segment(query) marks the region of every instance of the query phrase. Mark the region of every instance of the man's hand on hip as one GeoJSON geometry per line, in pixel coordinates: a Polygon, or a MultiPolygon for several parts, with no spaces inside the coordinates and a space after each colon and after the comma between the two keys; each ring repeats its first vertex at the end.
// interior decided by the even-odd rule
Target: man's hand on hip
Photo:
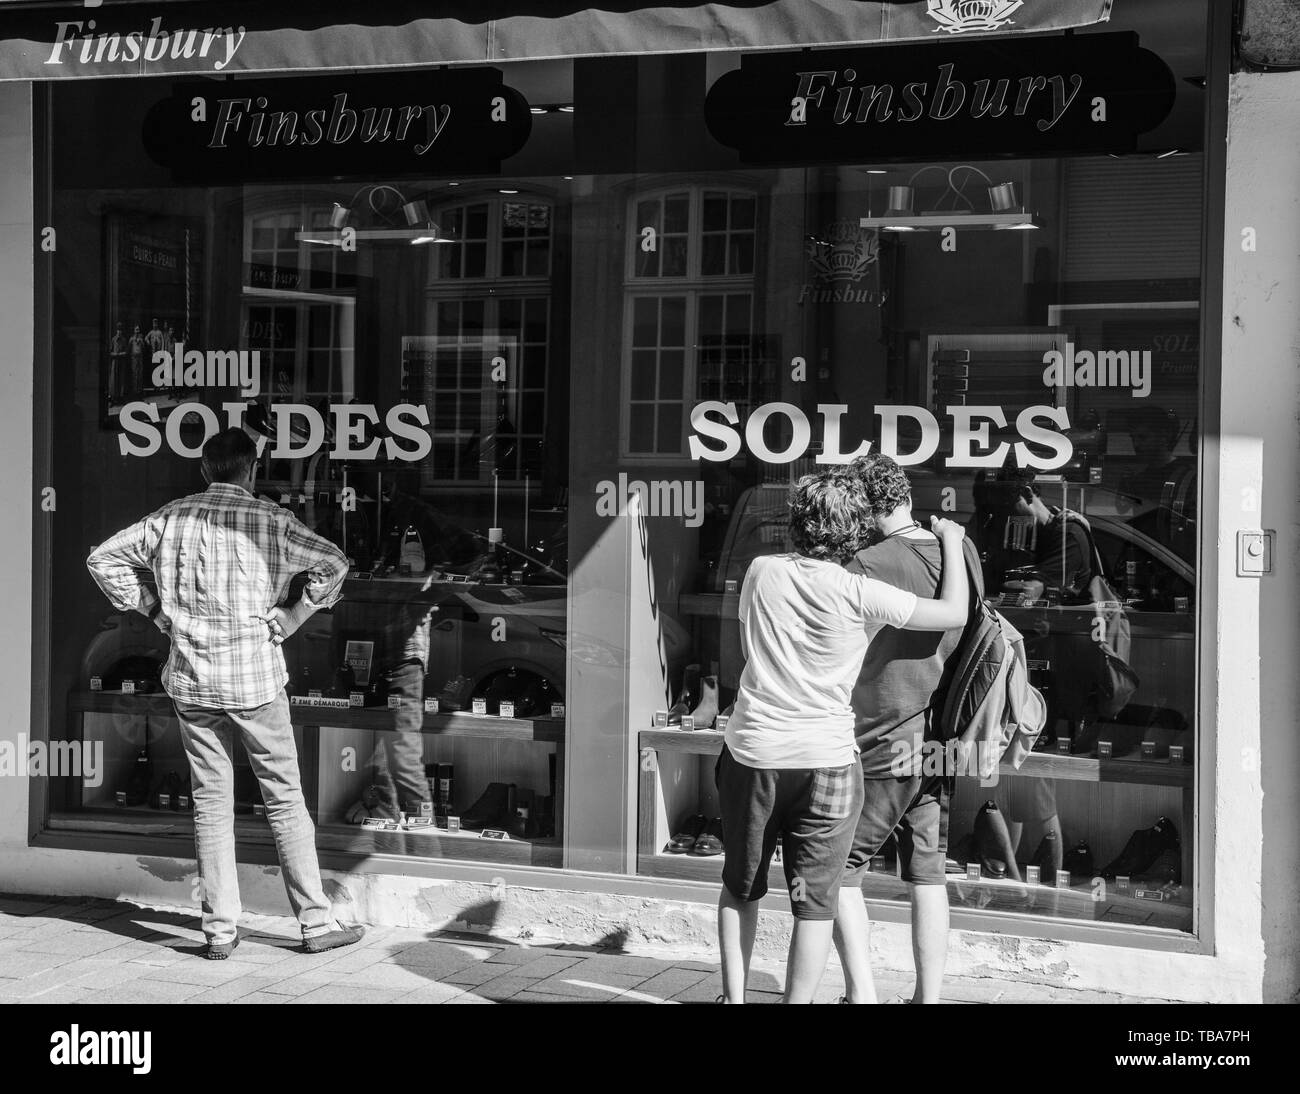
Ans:
{"type": "Polygon", "coordinates": [[[255,617],[267,624],[271,643],[278,646],[298,630],[310,613],[300,600],[293,608],[274,607],[264,614],[255,617]]]}

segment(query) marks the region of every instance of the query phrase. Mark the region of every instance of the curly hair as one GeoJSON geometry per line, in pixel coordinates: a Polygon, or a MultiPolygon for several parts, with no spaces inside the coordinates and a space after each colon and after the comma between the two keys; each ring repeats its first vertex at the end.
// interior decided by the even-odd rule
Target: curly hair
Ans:
{"type": "Polygon", "coordinates": [[[893,458],[880,452],[857,457],[849,466],[857,477],[863,490],[868,510],[875,519],[893,513],[900,505],[911,504],[911,486],[906,474],[893,458]]]}
{"type": "Polygon", "coordinates": [[[866,545],[872,524],[859,478],[847,468],[836,466],[800,478],[792,488],[789,501],[791,538],[796,552],[807,557],[842,563],[847,561],[866,545]]]}

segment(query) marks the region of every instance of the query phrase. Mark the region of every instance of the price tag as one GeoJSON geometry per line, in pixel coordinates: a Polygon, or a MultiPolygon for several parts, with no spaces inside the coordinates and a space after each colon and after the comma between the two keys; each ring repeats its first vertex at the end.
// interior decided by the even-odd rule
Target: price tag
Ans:
{"type": "Polygon", "coordinates": [[[323,693],[321,689],[308,689],[308,697],[314,699],[319,699],[323,697],[323,693]]]}
{"type": "Polygon", "coordinates": [[[486,699],[481,697],[476,697],[472,699],[472,713],[478,715],[483,715],[487,713],[487,708],[486,699]]]}
{"type": "Polygon", "coordinates": [[[1115,884],[1117,889],[1123,891],[1128,891],[1130,888],[1130,877],[1126,875],[1118,875],[1115,879],[1115,884]]]}
{"type": "Polygon", "coordinates": [[[1069,889],[1071,884],[1071,879],[1069,871],[1063,870],[1058,870],[1055,876],[1055,885],[1057,889],[1069,889]]]}
{"type": "Polygon", "coordinates": [[[134,680],[124,679],[122,682],[121,690],[123,694],[134,694],[136,690],[136,683],[134,680]]]}
{"type": "Polygon", "coordinates": [[[390,695],[387,698],[387,709],[395,711],[400,710],[402,706],[402,697],[399,695],[390,695]]]}
{"type": "Polygon", "coordinates": [[[253,816],[255,817],[264,819],[266,816],[266,806],[262,803],[258,803],[253,805],[253,816]]]}
{"type": "Polygon", "coordinates": [[[158,796],[159,809],[171,809],[171,795],[167,793],[160,793],[158,796]]]}
{"type": "Polygon", "coordinates": [[[1156,743],[1153,741],[1141,741],[1141,754],[1143,759],[1151,759],[1156,758],[1156,743]]]}
{"type": "Polygon", "coordinates": [[[461,818],[454,816],[448,816],[446,819],[446,825],[449,833],[458,833],[461,829],[461,818]]]}
{"type": "Polygon", "coordinates": [[[515,709],[514,702],[510,700],[503,700],[499,702],[498,709],[499,716],[503,718],[515,718],[515,709]]]}
{"type": "Polygon", "coordinates": [[[668,711],[656,711],[653,722],[654,728],[666,728],[668,724],[668,711]]]}
{"type": "Polygon", "coordinates": [[[1037,885],[1041,883],[1041,868],[1037,866],[1031,865],[1026,867],[1026,884],[1037,885]]]}
{"type": "Polygon", "coordinates": [[[1058,754],[1069,755],[1071,750],[1072,739],[1069,737],[1057,737],[1057,750],[1058,754]]]}
{"type": "Polygon", "coordinates": [[[186,795],[182,794],[177,796],[177,802],[179,810],[190,810],[190,798],[186,795]]]}
{"type": "Polygon", "coordinates": [[[552,718],[563,719],[566,715],[566,708],[564,703],[552,703],[550,713],[552,718]]]}
{"type": "Polygon", "coordinates": [[[407,828],[433,827],[433,820],[432,816],[422,816],[408,818],[407,823],[407,828]]]}
{"type": "Polygon", "coordinates": [[[116,804],[119,806],[126,806],[126,791],[120,790],[115,793],[116,804]]]}
{"type": "Polygon", "coordinates": [[[966,866],[966,879],[972,881],[978,881],[981,877],[981,864],[977,863],[968,863],[966,866]]]}
{"type": "Polygon", "coordinates": [[[738,592],[738,582],[735,580],[726,580],[724,583],[724,592],[728,594],[734,594],[738,592]]]}
{"type": "Polygon", "coordinates": [[[871,857],[869,868],[870,872],[877,873],[886,872],[886,860],[884,856],[878,854],[871,857]]]}
{"type": "Polygon", "coordinates": [[[348,697],[349,706],[361,708],[365,706],[365,692],[351,691],[348,697]]]}
{"type": "Polygon", "coordinates": [[[1172,763],[1181,764],[1185,763],[1185,748],[1181,745],[1171,745],[1169,749],[1169,758],[1172,763]]]}
{"type": "Polygon", "coordinates": [[[725,732],[729,719],[730,715],[719,714],[715,720],[715,729],[719,732],[725,732]]]}
{"type": "Polygon", "coordinates": [[[103,691],[103,686],[102,677],[96,675],[91,677],[90,676],[89,686],[91,691],[103,691]]]}
{"type": "Polygon", "coordinates": [[[424,701],[424,713],[435,714],[439,713],[439,700],[436,697],[432,698],[426,698],[424,701]]]}
{"type": "Polygon", "coordinates": [[[423,801],[419,803],[419,815],[422,817],[432,817],[434,813],[433,804],[431,801],[423,801]]]}
{"type": "Polygon", "coordinates": [[[1098,754],[1099,758],[1104,759],[1112,758],[1113,742],[1109,740],[1102,740],[1098,742],[1098,754]]]}
{"type": "Polygon", "coordinates": [[[1137,899],[1160,902],[1166,901],[1170,897],[1164,890],[1158,889],[1135,889],[1134,894],[1137,899]]]}
{"type": "Polygon", "coordinates": [[[480,834],[480,838],[495,840],[508,840],[508,835],[504,830],[494,829],[483,829],[480,834]]]}
{"type": "Polygon", "coordinates": [[[680,728],[684,731],[693,731],[695,727],[693,714],[686,714],[682,716],[680,728]]]}

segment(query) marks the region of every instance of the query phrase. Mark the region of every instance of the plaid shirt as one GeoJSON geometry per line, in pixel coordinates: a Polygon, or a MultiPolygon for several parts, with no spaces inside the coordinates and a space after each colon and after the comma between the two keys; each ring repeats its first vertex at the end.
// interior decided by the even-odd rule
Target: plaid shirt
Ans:
{"type": "Polygon", "coordinates": [[[173,700],[190,706],[242,710],[274,701],[288,679],[282,648],[271,643],[268,625],[257,617],[283,602],[293,577],[305,571],[310,576],[302,597],[315,611],[337,602],[348,568],[347,559],[334,545],[309,530],[289,512],[232,484],[212,483],[205,492],[174,501],[112,537],[92,552],[86,565],[97,583],[118,611],[136,610],[150,616],[171,641],[171,652],[162,674],[162,684],[173,700]]]}

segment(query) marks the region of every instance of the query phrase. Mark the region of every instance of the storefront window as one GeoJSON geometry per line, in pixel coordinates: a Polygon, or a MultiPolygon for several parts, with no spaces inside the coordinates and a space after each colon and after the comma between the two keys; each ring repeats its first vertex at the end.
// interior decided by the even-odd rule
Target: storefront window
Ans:
{"type": "MultiPolygon", "coordinates": [[[[736,595],[754,557],[788,549],[786,492],[802,473],[878,450],[906,465],[916,513],[960,520],[980,553],[986,595],[1024,636],[1032,681],[1048,699],[1048,726],[1021,769],[958,779],[950,824],[950,895],[965,910],[1192,930],[1200,401],[1201,89],[1180,79],[1157,147],[1073,155],[1034,142],[1071,104],[1043,84],[1044,121],[1016,146],[981,155],[882,148],[879,158],[817,149],[755,157],[704,107],[712,86],[741,70],[741,58],[638,58],[645,87],[676,80],[671,108],[630,118],[617,140],[590,124],[626,67],[590,60],[504,66],[503,80],[526,100],[567,105],[536,114],[530,139],[493,171],[409,170],[381,178],[353,151],[328,170],[297,171],[284,148],[251,151],[247,178],[180,179],[144,150],[136,120],[177,89],[159,80],[54,87],[50,139],[60,259],[52,269],[55,483],[61,499],[53,571],[53,732],[103,743],[108,765],[100,785],[65,781],[51,803],[51,827],[176,835],[180,855],[191,830],[178,727],[158,681],[168,642],[142,618],[114,613],[83,572],[87,548],[170,499],[201,489],[196,458],[205,436],[230,419],[266,440],[256,489],[344,550],[351,567],[343,597],[285,647],[300,759],[322,849],[717,881],[720,857],[669,851],[671,837],[718,816],[712,772],[742,667],[736,595]],[[114,133],[111,157],[87,157],[83,132],[114,133]]],[[[269,841],[247,763],[238,763],[241,841],[269,841]]],[[[888,845],[865,882],[871,899],[907,898],[888,845]]],[[[889,104],[880,89],[866,111],[843,99],[843,125],[875,125],[889,104]]],[[[779,59],[810,104],[804,54],[779,59]]],[[[384,95],[383,77],[365,77],[350,101],[384,95]]]]}

